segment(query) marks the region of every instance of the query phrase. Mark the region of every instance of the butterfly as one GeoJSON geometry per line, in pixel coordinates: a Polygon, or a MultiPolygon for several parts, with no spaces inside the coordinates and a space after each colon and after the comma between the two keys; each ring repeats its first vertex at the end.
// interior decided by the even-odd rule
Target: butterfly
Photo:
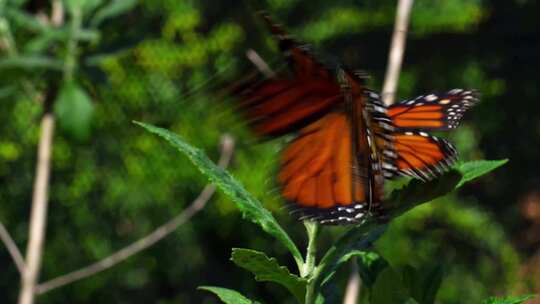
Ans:
{"type": "Polygon", "coordinates": [[[267,15],[261,15],[277,40],[280,48],[288,62],[288,71],[278,73],[271,77],[252,77],[235,89],[241,98],[238,104],[256,134],[264,138],[272,138],[293,134],[293,139],[288,142],[281,155],[281,164],[277,178],[282,196],[290,203],[292,211],[300,219],[309,219],[325,224],[353,224],[362,222],[368,216],[377,216],[382,214],[383,188],[384,180],[405,174],[425,181],[438,176],[455,161],[456,151],[450,143],[424,132],[430,130],[447,130],[457,127],[464,111],[476,102],[477,98],[474,92],[456,89],[441,95],[431,94],[387,107],[383,105],[378,94],[366,88],[364,73],[351,71],[339,65],[331,68],[316,58],[313,54],[310,47],[295,40],[267,15]]]}

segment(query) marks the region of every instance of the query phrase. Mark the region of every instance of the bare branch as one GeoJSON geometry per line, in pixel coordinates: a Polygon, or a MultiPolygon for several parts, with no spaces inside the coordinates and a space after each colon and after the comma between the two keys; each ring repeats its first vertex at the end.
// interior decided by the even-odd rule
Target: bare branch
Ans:
{"type": "Polygon", "coordinates": [[[64,7],[62,3],[62,0],[53,0],[52,3],[51,15],[50,19],[52,24],[57,27],[63,24],[65,16],[64,11],[64,7]]]}
{"type": "Polygon", "coordinates": [[[394,103],[395,96],[401,68],[403,56],[405,49],[410,13],[414,0],[400,0],[398,5],[391,45],[388,59],[388,63],[386,73],[382,94],[383,101],[387,105],[394,103]]]}
{"type": "MultiPolygon", "coordinates": [[[[74,282],[88,277],[103,271],[150,247],[170,234],[205,207],[206,204],[215,192],[216,188],[213,184],[209,184],[203,190],[197,198],[183,211],[168,222],[159,227],[149,234],[103,259],[80,269],[45,282],[38,285],[36,289],[36,294],[42,294],[54,289],[74,282]]],[[[221,168],[226,168],[230,162],[234,151],[234,141],[232,137],[228,135],[223,135],[221,141],[221,155],[218,164],[221,168]]]]}
{"type": "Polygon", "coordinates": [[[275,76],[275,72],[271,69],[264,59],[255,51],[253,49],[249,49],[246,53],[246,57],[251,61],[260,72],[266,76],[266,77],[271,78],[275,76]]]}
{"type": "Polygon", "coordinates": [[[0,222],[0,240],[3,242],[11,256],[18,270],[21,275],[23,274],[25,269],[25,265],[23,257],[20,251],[4,225],[0,222]]]}
{"type": "Polygon", "coordinates": [[[29,230],[29,237],[26,254],[26,265],[25,270],[22,275],[22,287],[19,296],[19,304],[33,304],[35,296],[35,287],[37,283],[41,266],[42,254],[46,228],[48,199],[48,194],[51,156],[52,150],[55,120],[52,113],[46,111],[41,121],[41,131],[39,144],[35,178],[32,202],[32,206],[29,230]]]}
{"type": "Polygon", "coordinates": [[[359,274],[358,267],[357,259],[354,257],[351,261],[351,266],[350,271],[351,271],[346,289],[343,304],[358,304],[358,296],[360,292],[361,284],[361,279],[359,274]]]}

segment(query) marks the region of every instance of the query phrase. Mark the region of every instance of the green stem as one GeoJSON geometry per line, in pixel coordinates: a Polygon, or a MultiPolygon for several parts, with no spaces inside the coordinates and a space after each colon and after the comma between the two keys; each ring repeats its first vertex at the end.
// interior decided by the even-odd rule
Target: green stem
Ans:
{"type": "Polygon", "coordinates": [[[306,291],[305,304],[311,304],[315,303],[316,293],[315,286],[316,280],[316,268],[315,266],[317,249],[316,242],[319,230],[319,224],[315,222],[308,221],[304,221],[308,237],[308,245],[306,255],[306,261],[302,270],[301,274],[303,278],[307,278],[308,282],[307,284],[306,291]]]}
{"type": "Polygon", "coordinates": [[[3,12],[5,11],[6,1],[4,0],[0,0],[0,41],[4,46],[6,51],[9,56],[14,56],[18,55],[18,51],[11,31],[10,25],[8,21],[5,17],[3,12]]]}
{"type": "MultiPolygon", "coordinates": [[[[16,57],[20,54],[16,44],[10,24],[4,13],[6,5],[6,0],[0,0],[0,46],[4,47],[6,52],[9,57],[16,57]]],[[[35,100],[39,100],[39,94],[33,84],[27,79],[23,78],[21,82],[21,86],[30,99],[35,100]]]]}
{"type": "Polygon", "coordinates": [[[64,67],[63,75],[65,81],[69,81],[73,79],[74,72],[77,67],[77,51],[78,53],[77,44],[77,38],[82,26],[82,10],[80,6],[74,6],[70,12],[71,18],[70,31],[70,35],[68,39],[67,45],[67,49],[64,67]]]}

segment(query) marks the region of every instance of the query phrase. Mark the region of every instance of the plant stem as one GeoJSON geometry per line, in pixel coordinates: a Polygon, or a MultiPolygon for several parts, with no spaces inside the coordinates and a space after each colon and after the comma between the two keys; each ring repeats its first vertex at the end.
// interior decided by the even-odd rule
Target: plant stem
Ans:
{"type": "Polygon", "coordinates": [[[82,11],[80,6],[74,6],[70,11],[71,18],[70,33],[69,39],[67,43],[67,51],[64,66],[63,77],[64,75],[64,81],[71,81],[77,65],[77,37],[82,25],[82,11]]]}
{"type": "MultiPolygon", "coordinates": [[[[5,49],[6,53],[7,51],[8,56],[14,56],[18,55],[18,51],[15,44],[13,36],[11,32],[10,26],[7,20],[2,16],[0,16],[0,49],[5,49]]],[[[0,9],[2,9],[2,7],[0,4],[0,9]]]]}
{"type": "MultiPolygon", "coordinates": [[[[21,288],[18,300],[18,304],[34,304],[36,295],[36,287],[39,277],[41,268],[46,231],[49,193],[49,183],[51,167],[51,162],[55,124],[55,119],[53,111],[53,105],[57,95],[57,89],[53,83],[48,90],[44,102],[44,113],[41,121],[36,170],[32,201],[31,214],[29,226],[29,235],[28,244],[26,250],[26,266],[22,274],[21,283],[21,288]]],[[[80,28],[81,19],[78,25],[80,28]]],[[[83,18],[79,15],[79,19],[83,18]]]]}
{"type": "MultiPolygon", "coordinates": [[[[5,51],[8,57],[18,57],[19,53],[9,22],[3,14],[4,9],[5,11],[6,1],[4,0],[0,0],[0,51],[5,51]]],[[[23,89],[30,99],[37,101],[40,99],[37,91],[33,84],[27,79],[23,78],[20,83],[23,89]]]]}
{"type": "Polygon", "coordinates": [[[41,130],[35,179],[29,233],[29,237],[26,255],[26,267],[22,277],[22,286],[19,297],[19,304],[33,304],[35,296],[35,287],[37,283],[40,269],[47,218],[48,192],[50,169],[50,163],[52,150],[54,130],[54,117],[52,113],[45,113],[42,119],[41,126],[41,130]]]}
{"type": "Polygon", "coordinates": [[[315,265],[317,249],[316,242],[319,230],[319,224],[315,222],[308,221],[304,221],[304,225],[305,225],[308,236],[308,245],[306,253],[306,260],[301,274],[303,278],[307,278],[308,282],[306,289],[306,293],[305,304],[310,304],[315,303],[316,293],[315,287],[316,279],[316,269],[315,265]]]}
{"type": "Polygon", "coordinates": [[[407,33],[410,15],[414,0],[399,0],[397,10],[390,50],[388,58],[388,63],[386,73],[385,81],[383,86],[382,95],[385,105],[390,105],[394,103],[395,96],[401,68],[403,56],[405,50],[407,33]]]}

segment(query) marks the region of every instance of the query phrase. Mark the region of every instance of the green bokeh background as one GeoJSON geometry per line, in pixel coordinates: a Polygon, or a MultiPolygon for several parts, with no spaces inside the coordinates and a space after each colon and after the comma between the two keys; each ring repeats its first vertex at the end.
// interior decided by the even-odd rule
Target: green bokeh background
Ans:
{"type": "MultiPolygon", "coordinates": [[[[0,219],[22,249],[26,243],[42,103],[35,100],[58,88],[77,104],[67,104],[68,112],[57,109],[58,129],[54,139],[49,217],[41,282],[74,270],[104,257],[143,236],[182,211],[196,197],[207,181],[188,160],[158,139],[130,123],[135,119],[168,128],[205,150],[213,160],[219,159],[219,137],[227,132],[236,138],[236,152],[230,171],[275,214],[302,248],[305,241],[302,225],[292,220],[284,209],[273,179],[281,140],[258,144],[227,101],[222,90],[252,68],[244,53],[252,47],[276,69],[284,64],[269,34],[253,13],[265,8],[298,38],[339,59],[348,66],[369,71],[371,88],[381,90],[396,6],[395,1],[312,0],[223,1],[156,0],[126,1],[123,14],[99,15],[112,1],[84,0],[82,23],[83,29],[72,83],[62,82],[62,71],[68,49],[63,29],[69,28],[73,17],[67,13],[65,26],[56,30],[37,21],[35,15],[51,13],[49,1],[0,0],[0,23],[9,25],[11,35],[2,27],[0,49],[0,198],[0,219]],[[6,46],[11,37],[14,48],[6,46]]],[[[540,242],[540,203],[538,161],[540,142],[538,71],[540,67],[539,2],[523,0],[416,0],[414,5],[408,42],[398,93],[399,99],[457,87],[476,88],[482,93],[482,102],[469,113],[460,129],[447,135],[456,145],[463,160],[510,158],[508,165],[455,193],[418,208],[393,222],[385,235],[374,246],[392,265],[444,264],[447,273],[437,297],[437,303],[476,303],[490,295],[534,292],[540,283],[534,271],[540,242]]],[[[203,211],[160,243],[105,272],[41,295],[37,303],[217,303],[215,297],[195,289],[200,285],[217,285],[235,289],[266,303],[293,303],[286,292],[271,284],[256,284],[248,273],[229,262],[230,247],[246,247],[264,251],[292,269],[294,263],[285,250],[244,220],[226,197],[217,194],[203,211]]],[[[19,275],[4,247],[0,247],[0,303],[15,303],[19,287],[19,275]]],[[[328,247],[343,228],[329,228],[321,234],[321,247],[328,247]]],[[[338,277],[343,287],[349,271],[345,268],[338,277]]]]}

